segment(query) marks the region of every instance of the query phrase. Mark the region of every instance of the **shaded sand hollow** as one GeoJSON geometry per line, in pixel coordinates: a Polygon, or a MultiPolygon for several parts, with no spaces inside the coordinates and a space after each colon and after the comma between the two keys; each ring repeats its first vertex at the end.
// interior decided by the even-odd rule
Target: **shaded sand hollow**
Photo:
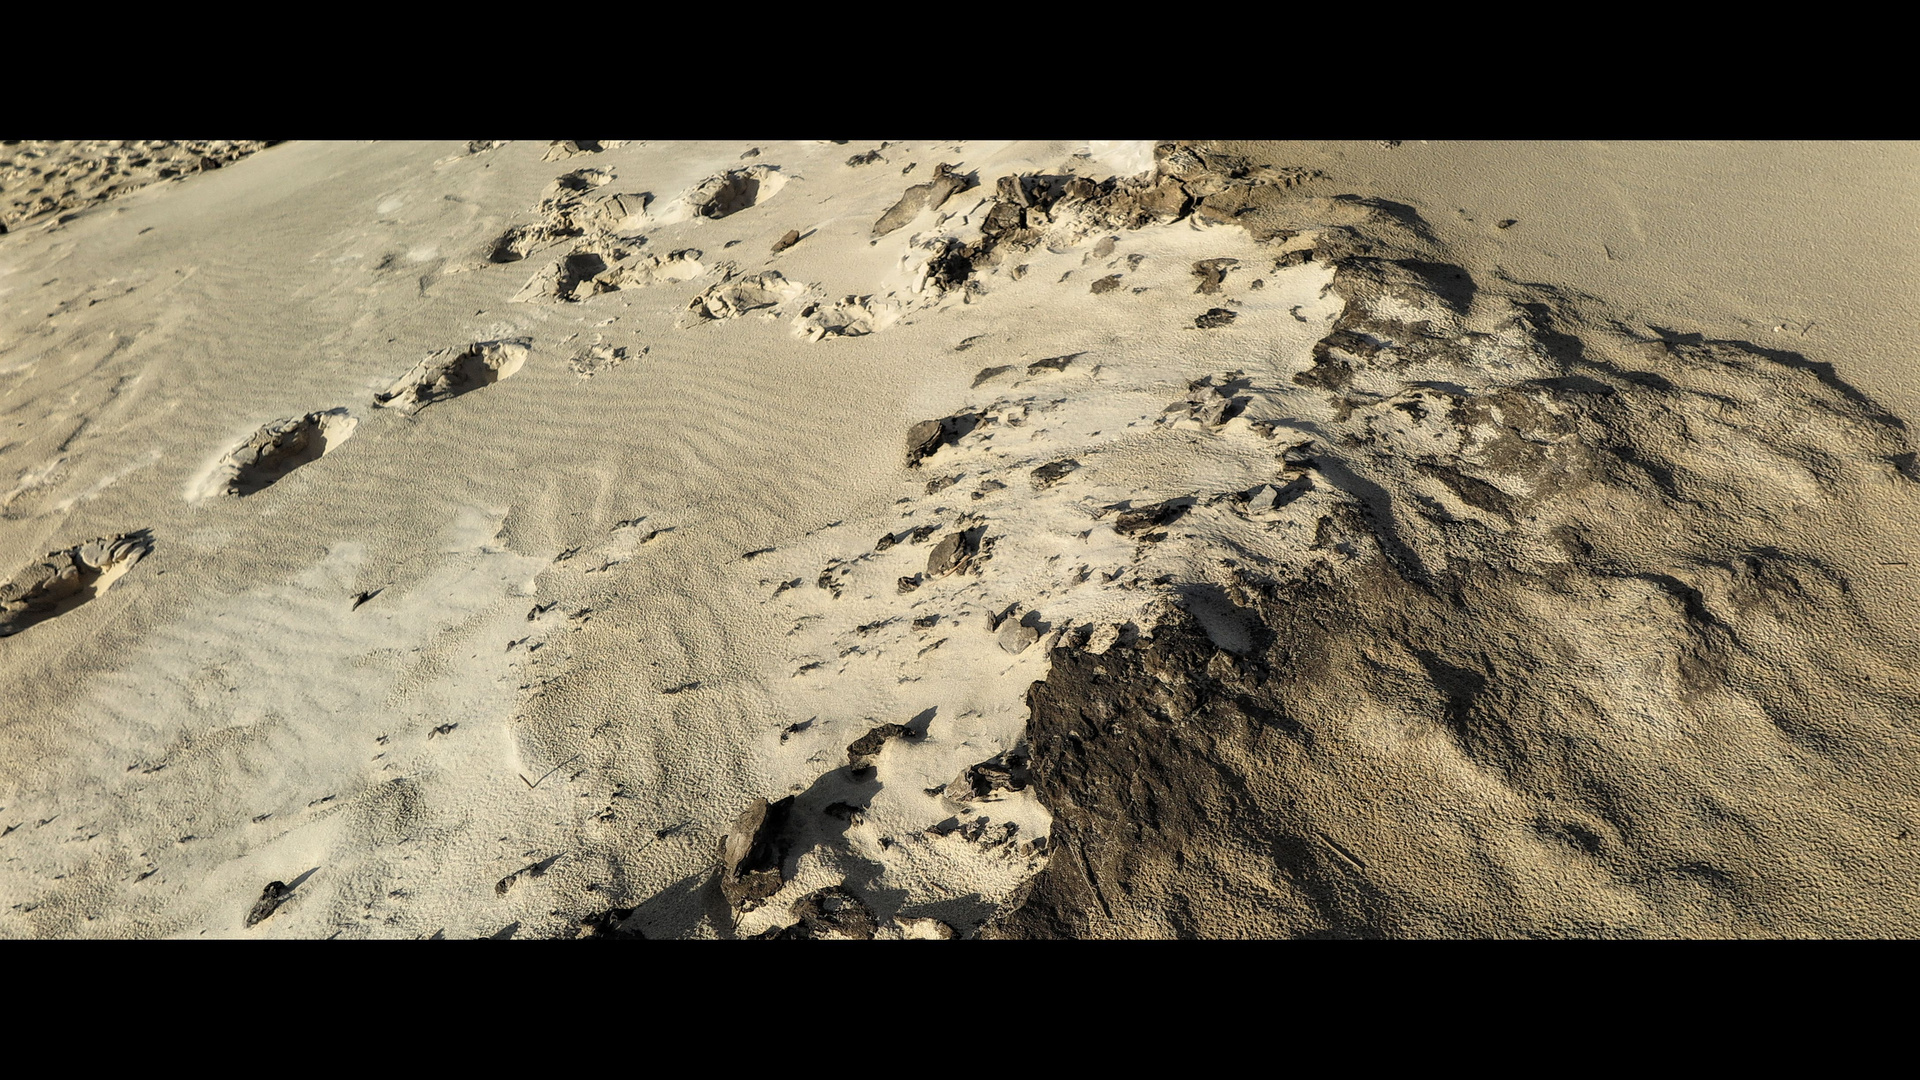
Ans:
{"type": "Polygon", "coordinates": [[[1920,401],[1901,304],[1913,285],[1911,146],[1179,143],[9,144],[0,296],[0,933],[12,937],[1895,936],[1916,928],[1915,630],[1920,474],[1908,421],[1920,401]]]}

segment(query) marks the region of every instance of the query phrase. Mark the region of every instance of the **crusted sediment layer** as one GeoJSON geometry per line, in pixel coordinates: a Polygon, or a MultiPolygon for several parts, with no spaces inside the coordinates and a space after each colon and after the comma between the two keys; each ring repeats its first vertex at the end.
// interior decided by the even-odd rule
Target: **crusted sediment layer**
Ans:
{"type": "Polygon", "coordinates": [[[1873,502],[1915,499],[1920,480],[1904,424],[1824,366],[1795,353],[1622,323],[1594,298],[1473,273],[1435,258],[1417,214],[1384,201],[1302,199],[1270,205],[1267,220],[1320,217],[1310,257],[1330,264],[1345,309],[1284,393],[1324,396],[1332,418],[1279,454],[1273,483],[1253,492],[1201,494],[1198,504],[1277,509],[1309,489],[1331,499],[1299,561],[1233,559],[1167,586],[1185,604],[1132,646],[1064,637],[1028,698],[1031,785],[1055,819],[1050,862],[981,933],[989,937],[1883,936],[1920,930],[1920,858],[1908,842],[1920,690],[1902,645],[1857,586],[1859,550],[1871,547],[1873,502]]]}

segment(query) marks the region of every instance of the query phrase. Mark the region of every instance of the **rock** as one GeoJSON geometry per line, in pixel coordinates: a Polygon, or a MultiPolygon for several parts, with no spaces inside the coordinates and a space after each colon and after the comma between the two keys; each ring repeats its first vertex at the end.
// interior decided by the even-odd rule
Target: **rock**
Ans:
{"type": "Polygon", "coordinates": [[[978,552],[984,527],[977,527],[972,529],[957,531],[943,538],[929,555],[926,573],[928,577],[939,577],[964,568],[978,552]]]}
{"type": "Polygon", "coordinates": [[[250,928],[270,917],[291,894],[291,890],[284,882],[274,881],[267,885],[246,918],[245,925],[250,928]]]}
{"type": "Polygon", "coordinates": [[[1211,329],[1227,326],[1237,318],[1237,312],[1228,309],[1216,307],[1195,318],[1195,327],[1202,329],[1211,329]]]}
{"type": "Polygon", "coordinates": [[[867,807],[855,805],[842,801],[830,804],[823,809],[828,816],[834,817],[847,822],[851,825],[858,825],[863,822],[867,807]]]}
{"type": "Polygon", "coordinates": [[[975,413],[960,413],[945,418],[918,422],[909,431],[907,437],[907,466],[912,468],[944,446],[952,444],[977,426],[981,417],[975,413]]]}
{"type": "Polygon", "coordinates": [[[916,467],[920,461],[937,451],[942,444],[944,435],[943,426],[941,420],[927,420],[916,423],[907,433],[907,463],[909,467],[916,467]]]}
{"type": "Polygon", "coordinates": [[[913,731],[904,725],[890,723],[876,727],[847,746],[849,768],[856,774],[864,773],[872,768],[886,742],[894,738],[913,736],[913,731]]]}
{"type": "Polygon", "coordinates": [[[1123,274],[1113,274],[1095,280],[1090,286],[1090,292],[1095,295],[1101,295],[1118,289],[1123,279],[1123,274]]]}
{"type": "Polygon", "coordinates": [[[772,253],[777,254],[786,250],[798,243],[801,238],[799,231],[791,228],[771,247],[772,253]]]}
{"type": "Polygon", "coordinates": [[[996,480],[987,480],[982,482],[978,489],[971,493],[971,499],[979,500],[994,492],[1001,490],[1007,487],[1006,483],[996,480]]]}
{"type": "Polygon", "coordinates": [[[1195,291],[1202,294],[1213,294],[1219,292],[1227,272],[1232,267],[1238,264],[1239,260],[1232,258],[1215,258],[1194,262],[1192,272],[1200,281],[1195,291]]]}
{"type": "Polygon", "coordinates": [[[872,940],[876,925],[873,913],[859,897],[842,886],[830,886],[809,894],[794,904],[792,912],[800,918],[795,924],[763,933],[760,938],[768,940],[872,940]]]}
{"type": "Polygon", "coordinates": [[[718,845],[722,894],[736,911],[752,911],[780,889],[784,883],[783,863],[790,841],[785,834],[795,799],[789,796],[771,804],[763,798],[755,799],[735,821],[718,845]]]}
{"type": "Polygon", "coordinates": [[[1017,752],[1011,752],[968,767],[944,789],[945,796],[957,802],[966,803],[987,799],[996,792],[1005,791],[1017,792],[1026,789],[1030,779],[1027,755],[1017,752]]]}
{"type": "Polygon", "coordinates": [[[1180,498],[1133,509],[1120,514],[1114,525],[1115,531],[1123,535],[1135,535],[1169,524],[1185,514],[1194,502],[1191,498],[1180,498]]]}
{"type": "Polygon", "coordinates": [[[872,226],[871,235],[875,238],[882,237],[904,226],[925,210],[937,210],[953,194],[972,185],[968,177],[954,173],[950,164],[937,165],[933,177],[929,182],[909,187],[898,201],[872,226]]]}
{"type": "Polygon", "coordinates": [[[576,934],[576,940],[592,939],[611,940],[645,940],[645,935],[636,928],[625,928],[622,924],[634,914],[635,908],[611,908],[606,911],[584,918],[576,934]]]}
{"type": "Polygon", "coordinates": [[[1153,187],[1139,194],[1137,204],[1142,210],[1163,221],[1176,220],[1188,210],[1191,201],[1184,187],[1175,179],[1167,177],[1153,187]]]}
{"type": "Polygon", "coordinates": [[[1036,628],[1019,621],[1008,619],[1001,624],[996,634],[996,642],[1002,650],[1011,654],[1019,654],[1039,639],[1040,635],[1036,628]]]}
{"type": "Polygon", "coordinates": [[[1041,466],[1033,470],[1031,474],[1033,486],[1037,489],[1044,489],[1052,486],[1066,476],[1080,467],[1080,463],[1073,459],[1062,459],[1041,466]]]}

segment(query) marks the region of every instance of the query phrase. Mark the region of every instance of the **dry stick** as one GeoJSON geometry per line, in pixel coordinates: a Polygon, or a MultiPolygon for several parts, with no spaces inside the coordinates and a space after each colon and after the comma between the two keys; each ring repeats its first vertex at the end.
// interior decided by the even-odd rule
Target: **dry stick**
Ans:
{"type": "Polygon", "coordinates": [[[549,769],[538,781],[528,781],[523,773],[519,777],[532,789],[536,789],[544,780],[560,769],[578,759],[583,754],[577,754],[549,769]]]}

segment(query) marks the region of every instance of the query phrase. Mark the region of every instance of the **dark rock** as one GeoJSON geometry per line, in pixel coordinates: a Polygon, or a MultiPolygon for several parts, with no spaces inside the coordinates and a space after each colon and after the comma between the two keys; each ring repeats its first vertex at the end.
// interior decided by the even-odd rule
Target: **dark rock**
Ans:
{"type": "Polygon", "coordinates": [[[1202,294],[1214,294],[1220,291],[1228,270],[1232,267],[1238,265],[1239,260],[1232,258],[1216,258],[1194,262],[1191,272],[1200,279],[1195,291],[1202,294]]]}
{"type": "Polygon", "coordinates": [[[627,928],[622,925],[638,909],[632,908],[611,908],[605,911],[588,917],[582,920],[575,939],[624,940],[645,940],[645,935],[637,928],[627,928]]]}
{"type": "Polygon", "coordinates": [[[789,249],[799,242],[801,238],[799,231],[795,229],[789,229],[772,247],[770,252],[777,254],[789,249]]]}
{"type": "Polygon", "coordinates": [[[1237,312],[1228,309],[1216,307],[1195,318],[1195,327],[1202,329],[1211,329],[1227,326],[1237,318],[1237,312]]]}
{"type": "Polygon", "coordinates": [[[872,768],[879,753],[888,740],[904,736],[911,737],[914,733],[905,725],[889,723],[876,727],[847,746],[849,768],[857,774],[862,773],[872,768]]]}
{"type": "Polygon", "coordinates": [[[1030,780],[1029,759],[1025,754],[1016,751],[1000,755],[967,768],[945,788],[944,794],[955,801],[965,803],[987,799],[997,792],[1016,792],[1025,790],[1030,780]]]}
{"type": "Polygon", "coordinates": [[[1311,249],[1303,249],[1285,253],[1276,258],[1273,264],[1273,270],[1279,270],[1301,265],[1312,260],[1314,253],[1311,249]]]}
{"type": "Polygon", "coordinates": [[[748,911],[757,907],[781,888],[785,880],[783,864],[791,841],[786,834],[795,799],[789,796],[771,803],[764,799],[755,799],[735,821],[718,846],[722,894],[736,911],[748,911]]]}
{"type": "Polygon", "coordinates": [[[834,817],[847,822],[851,825],[861,824],[864,820],[864,815],[868,808],[863,806],[857,806],[843,801],[830,804],[823,809],[828,816],[834,817]]]}
{"type": "Polygon", "coordinates": [[[759,936],[766,940],[873,940],[876,924],[873,913],[859,897],[843,886],[831,886],[809,894],[794,904],[792,910],[799,919],[794,925],[767,931],[759,936]]]}
{"type": "Polygon", "coordinates": [[[985,368],[978,372],[971,385],[974,389],[995,377],[1010,371],[1014,370],[1014,365],[999,365],[985,368]]]}
{"type": "Polygon", "coordinates": [[[274,881],[267,885],[246,918],[245,925],[250,928],[270,917],[291,894],[291,890],[284,882],[274,881]]]}
{"type": "Polygon", "coordinates": [[[1101,295],[1119,289],[1124,276],[1120,274],[1113,274],[1095,280],[1090,286],[1090,292],[1095,295],[1101,295]]]}
{"type": "Polygon", "coordinates": [[[1027,371],[1028,375],[1035,375],[1045,371],[1063,371],[1076,359],[1085,353],[1074,353],[1065,355],[1042,359],[1028,365],[1027,371]]]}
{"type": "Polygon", "coordinates": [[[1136,535],[1171,523],[1185,514],[1195,502],[1189,497],[1173,499],[1120,513],[1115,522],[1115,531],[1123,535],[1136,535]]]}
{"type": "Polygon", "coordinates": [[[983,526],[954,532],[943,538],[930,553],[926,573],[928,577],[940,577],[966,568],[978,553],[985,530],[983,526]]]}
{"type": "Polygon", "coordinates": [[[930,456],[944,446],[952,444],[976,427],[981,418],[977,413],[962,413],[940,419],[920,421],[910,429],[907,436],[907,467],[917,467],[921,461],[930,456]]]}
{"type": "Polygon", "coordinates": [[[1040,466],[1032,471],[1031,476],[1035,489],[1044,489],[1052,486],[1072,472],[1080,468],[1080,463],[1073,459],[1063,459],[1040,466]]]}

